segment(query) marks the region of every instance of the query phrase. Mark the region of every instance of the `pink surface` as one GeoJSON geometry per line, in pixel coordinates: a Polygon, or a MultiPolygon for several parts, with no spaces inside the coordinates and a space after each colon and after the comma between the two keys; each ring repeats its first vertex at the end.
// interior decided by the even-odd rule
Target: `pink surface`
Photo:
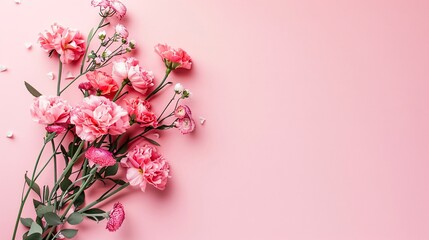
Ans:
{"type": "MultiPolygon", "coordinates": [[[[145,193],[131,190],[123,201],[127,214],[126,222],[118,232],[108,233],[104,224],[87,223],[76,239],[181,240],[226,239],[361,240],[429,240],[429,66],[429,1],[417,0],[332,1],[300,0],[276,1],[234,0],[124,1],[130,10],[124,22],[139,45],[138,57],[147,68],[154,70],[159,81],[163,72],[162,64],[151,48],[157,43],[164,42],[186,49],[194,59],[195,65],[192,71],[173,75],[172,80],[181,82],[192,90],[193,96],[188,102],[195,114],[208,119],[192,136],[181,136],[178,132],[160,136],[161,152],[171,161],[173,178],[164,192],[150,190],[145,193]]],[[[97,10],[89,6],[89,0],[66,1],[62,0],[24,0],[19,6],[12,0],[1,0],[0,4],[1,14],[0,64],[8,66],[9,70],[0,74],[2,84],[0,134],[13,130],[15,139],[0,138],[3,165],[0,169],[2,204],[0,223],[0,239],[9,239],[18,207],[24,172],[30,170],[41,143],[43,128],[31,121],[28,109],[32,99],[23,87],[23,80],[28,81],[45,93],[55,94],[55,83],[47,79],[46,72],[57,71],[56,61],[51,60],[36,46],[29,52],[24,46],[24,42],[35,42],[38,33],[54,22],[82,30],[85,34],[98,22],[97,10]]],[[[75,91],[66,95],[77,100],[75,91]]],[[[27,208],[24,217],[29,215],[31,208],[27,208]]],[[[160,97],[159,103],[167,100],[160,97]]]]}

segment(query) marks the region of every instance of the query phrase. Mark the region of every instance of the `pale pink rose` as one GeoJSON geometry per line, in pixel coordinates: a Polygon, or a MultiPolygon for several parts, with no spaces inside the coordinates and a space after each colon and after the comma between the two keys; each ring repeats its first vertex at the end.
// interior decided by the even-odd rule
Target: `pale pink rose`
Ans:
{"type": "Polygon", "coordinates": [[[47,52],[49,52],[55,49],[55,40],[58,36],[59,38],[65,30],[65,28],[61,26],[56,23],[55,23],[51,26],[51,30],[46,30],[42,33],[39,33],[39,35],[38,42],[43,49],[47,52]]]}
{"type": "Polygon", "coordinates": [[[65,127],[61,125],[50,125],[45,128],[48,131],[46,132],[60,134],[66,131],[66,127],[65,127]]]}
{"type": "Polygon", "coordinates": [[[83,102],[74,109],[71,114],[71,123],[76,126],[76,133],[82,140],[89,141],[93,141],[99,137],[106,134],[117,135],[124,133],[130,126],[129,123],[129,117],[127,111],[112,101],[102,96],[96,96],[92,95],[83,99],[83,102]]]}
{"type": "Polygon", "coordinates": [[[115,31],[121,38],[126,39],[127,39],[129,34],[127,28],[121,24],[117,24],[115,28],[115,31]]]}
{"type": "Polygon", "coordinates": [[[176,108],[175,113],[174,113],[177,118],[182,119],[188,116],[191,117],[192,117],[191,111],[189,107],[186,105],[181,105],[176,108]]]}
{"type": "Polygon", "coordinates": [[[57,36],[54,41],[54,45],[55,49],[60,56],[61,63],[67,64],[79,60],[85,52],[85,40],[83,35],[79,31],[71,29],[65,29],[60,36],[57,36]]]}
{"type": "Polygon", "coordinates": [[[110,211],[108,221],[106,227],[110,232],[113,232],[119,229],[121,226],[125,218],[125,213],[124,208],[122,204],[118,202],[119,203],[115,203],[112,210],[110,211]]]}
{"type": "Polygon", "coordinates": [[[137,146],[132,150],[128,152],[126,159],[122,160],[123,166],[128,167],[126,177],[130,184],[130,185],[140,187],[141,191],[145,191],[146,185],[148,183],[152,185],[157,189],[164,190],[168,180],[170,177],[170,167],[167,161],[157,152],[156,148],[150,145],[145,145],[141,146],[137,146]]]}
{"type": "Polygon", "coordinates": [[[91,147],[86,150],[85,154],[85,158],[87,158],[90,162],[98,165],[102,167],[106,167],[115,165],[116,161],[112,153],[104,149],[93,147],[91,147]]]}
{"type": "Polygon", "coordinates": [[[41,124],[49,125],[54,124],[63,124],[68,123],[70,117],[70,113],[72,108],[67,102],[59,97],[55,96],[46,96],[42,95],[41,97],[35,98],[31,107],[30,110],[33,120],[41,124]]]}
{"type": "Polygon", "coordinates": [[[181,119],[177,119],[175,123],[175,127],[177,127],[182,134],[187,134],[193,132],[195,128],[195,123],[193,119],[187,116],[186,117],[181,119]]]}
{"type": "Polygon", "coordinates": [[[95,70],[86,74],[86,76],[90,83],[92,87],[96,90],[99,95],[106,95],[110,96],[114,94],[118,91],[119,88],[117,83],[111,76],[104,72],[95,70]]]}
{"type": "Polygon", "coordinates": [[[134,98],[125,100],[126,106],[126,108],[129,114],[134,121],[140,124],[141,127],[151,126],[156,127],[157,125],[157,119],[156,115],[152,112],[150,110],[151,106],[149,102],[145,100],[143,100],[138,97],[134,98]]]}
{"type": "Polygon", "coordinates": [[[113,62],[112,75],[113,79],[119,82],[126,80],[130,81],[133,88],[137,91],[143,94],[146,93],[147,89],[153,86],[154,74],[150,71],[143,70],[138,64],[139,64],[137,59],[131,57],[129,58],[120,58],[113,62]]]}
{"type": "Polygon", "coordinates": [[[169,69],[173,70],[178,68],[191,69],[192,65],[192,60],[190,56],[183,50],[181,48],[175,49],[166,44],[159,44],[155,46],[155,51],[159,54],[166,65],[169,69]]]}

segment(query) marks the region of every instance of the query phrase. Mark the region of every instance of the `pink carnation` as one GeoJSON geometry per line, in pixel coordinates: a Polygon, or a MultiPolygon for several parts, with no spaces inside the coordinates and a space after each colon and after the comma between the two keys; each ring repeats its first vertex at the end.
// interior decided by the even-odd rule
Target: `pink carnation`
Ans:
{"type": "Polygon", "coordinates": [[[123,133],[130,127],[128,113],[122,107],[102,96],[96,96],[92,95],[82,100],[84,101],[71,112],[71,123],[76,126],[76,133],[82,140],[89,141],[93,141],[104,134],[118,135],[123,133]]]}
{"type": "Polygon", "coordinates": [[[41,97],[35,98],[30,110],[33,120],[41,124],[49,125],[54,124],[63,124],[68,123],[70,117],[70,113],[72,108],[67,102],[59,97],[55,96],[46,96],[42,95],[41,97]]]}
{"type": "Polygon", "coordinates": [[[119,229],[121,226],[125,218],[125,213],[124,208],[122,204],[118,202],[119,203],[115,203],[112,210],[110,211],[108,221],[106,227],[110,232],[113,232],[119,229]]]}
{"type": "Polygon", "coordinates": [[[114,158],[112,153],[106,150],[100,148],[90,147],[85,153],[85,159],[86,157],[89,161],[102,167],[106,167],[115,165],[116,164],[116,160],[114,158]]]}
{"type": "Polygon", "coordinates": [[[151,106],[149,102],[145,100],[143,100],[138,97],[134,98],[125,100],[126,104],[126,108],[129,114],[134,121],[138,123],[143,127],[150,126],[156,127],[157,125],[157,118],[154,113],[150,111],[151,106]]]}
{"type": "Polygon", "coordinates": [[[191,69],[192,65],[192,61],[190,56],[183,50],[181,48],[175,49],[166,44],[159,44],[155,46],[155,51],[159,54],[166,65],[169,69],[173,70],[178,68],[191,69]]]}
{"type": "Polygon", "coordinates": [[[96,7],[100,7],[103,12],[109,16],[111,16],[114,14],[120,19],[124,17],[127,11],[127,9],[125,5],[121,2],[117,0],[92,0],[91,3],[92,6],[96,7]]]}
{"type": "Polygon", "coordinates": [[[38,42],[43,49],[47,52],[49,52],[55,49],[55,44],[54,42],[56,38],[61,36],[65,29],[61,26],[56,23],[55,23],[51,26],[51,30],[45,30],[44,32],[39,34],[38,42]]]}
{"type": "Polygon", "coordinates": [[[177,127],[182,134],[187,134],[195,130],[195,122],[192,117],[192,114],[190,108],[186,105],[181,105],[176,108],[175,112],[175,116],[178,118],[175,123],[175,127],[177,127]]]}
{"type": "Polygon", "coordinates": [[[88,90],[86,91],[93,90],[93,88],[90,82],[82,82],[84,83],[80,83],[78,86],[79,89],[84,90],[88,90]]]}
{"type": "Polygon", "coordinates": [[[120,82],[125,81],[129,81],[134,89],[142,94],[146,93],[147,89],[153,86],[154,75],[151,71],[147,71],[143,69],[138,65],[139,63],[137,59],[131,57],[129,58],[121,58],[113,62],[112,76],[116,81],[120,82]]]}
{"type": "Polygon", "coordinates": [[[186,105],[181,105],[176,108],[175,113],[174,113],[177,118],[182,119],[186,117],[187,116],[188,116],[192,117],[190,108],[186,105]]]}
{"type": "Polygon", "coordinates": [[[132,186],[136,186],[140,187],[142,191],[145,191],[146,185],[148,183],[152,185],[156,188],[160,190],[164,190],[168,180],[170,177],[170,167],[167,161],[157,152],[156,148],[150,145],[145,145],[141,146],[137,146],[131,151],[127,154],[127,158],[124,160],[122,162],[125,167],[128,167],[126,177],[132,186]]]}
{"type": "Polygon", "coordinates": [[[50,125],[45,128],[48,131],[46,132],[60,134],[66,131],[66,127],[59,125],[50,125]]]}
{"type": "Polygon", "coordinates": [[[112,77],[106,73],[101,71],[94,71],[86,74],[86,76],[90,83],[92,87],[96,90],[99,95],[111,95],[117,92],[119,88],[118,89],[118,85],[116,81],[114,81],[112,77]]]}
{"type": "Polygon", "coordinates": [[[117,24],[115,28],[115,31],[121,38],[126,39],[127,39],[129,34],[127,28],[121,24],[117,24]]]}

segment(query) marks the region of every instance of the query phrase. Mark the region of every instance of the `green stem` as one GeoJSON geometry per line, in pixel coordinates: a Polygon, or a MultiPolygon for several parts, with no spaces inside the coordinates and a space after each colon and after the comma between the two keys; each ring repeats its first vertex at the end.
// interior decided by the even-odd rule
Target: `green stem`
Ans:
{"type": "Polygon", "coordinates": [[[12,240],[15,240],[16,235],[19,222],[23,209],[23,208],[28,197],[32,187],[33,187],[35,174],[39,162],[43,152],[46,146],[47,142],[45,141],[44,140],[44,144],[38,156],[34,167],[32,176],[32,180],[29,185],[29,187],[23,199],[22,199],[15,224],[13,233],[12,240]]]}
{"type": "Polygon", "coordinates": [[[157,120],[158,121],[160,120],[162,116],[170,105],[175,98],[175,97],[177,93],[175,91],[174,94],[172,98],[171,99],[162,112],[159,116],[157,120]]]}
{"type": "Polygon", "coordinates": [[[61,86],[62,70],[63,64],[60,59],[59,61],[59,71],[58,75],[57,90],[57,96],[60,96],[61,94],[61,90],[60,92],[61,86]]]}
{"type": "Polygon", "coordinates": [[[99,24],[96,29],[92,34],[91,36],[88,36],[88,39],[86,49],[84,55],[82,59],[82,62],[80,71],[81,75],[83,73],[83,69],[85,64],[86,58],[89,48],[91,42],[93,38],[96,34],[98,30],[102,27],[104,22],[106,18],[107,17],[102,17],[102,18],[99,24]]]}
{"type": "Polygon", "coordinates": [[[86,74],[88,71],[86,71],[80,74],[76,77],[64,88],[59,92],[61,94],[69,87],[77,80],[82,76],[86,74]]]}
{"type": "Polygon", "coordinates": [[[158,92],[162,89],[164,83],[168,77],[172,70],[169,68],[167,68],[166,73],[162,81],[159,86],[146,97],[146,100],[148,100],[158,92]]]}
{"type": "Polygon", "coordinates": [[[120,94],[123,89],[130,81],[131,80],[125,79],[122,83],[120,88],[116,93],[113,99],[113,102],[115,102],[118,98],[120,94]]]}
{"type": "Polygon", "coordinates": [[[106,195],[100,198],[89,204],[77,212],[82,213],[99,203],[105,200],[119,192],[124,189],[130,185],[131,184],[127,183],[121,186],[117,189],[106,195]]]}
{"type": "MultiPolygon", "coordinates": [[[[54,165],[54,183],[57,182],[57,166],[56,149],[55,144],[53,138],[51,141],[53,153],[54,165]]],[[[55,197],[54,202],[54,209],[56,209],[57,204],[57,200],[55,197]]],[[[55,195],[57,195],[57,192],[55,192],[55,195]]]]}

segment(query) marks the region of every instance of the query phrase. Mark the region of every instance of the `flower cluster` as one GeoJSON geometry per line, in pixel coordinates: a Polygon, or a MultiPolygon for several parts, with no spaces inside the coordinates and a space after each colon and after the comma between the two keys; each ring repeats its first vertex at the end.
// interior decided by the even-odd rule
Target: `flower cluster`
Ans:
{"type": "MultiPolygon", "coordinates": [[[[24,239],[42,239],[47,240],[71,238],[77,233],[77,229],[65,229],[64,223],[76,225],[86,218],[96,221],[107,219],[106,230],[113,232],[120,228],[125,218],[125,211],[121,203],[115,203],[112,210],[107,212],[93,207],[129,186],[145,191],[148,184],[159,190],[164,190],[171,175],[169,163],[154,145],[161,145],[147,136],[150,131],[160,132],[171,129],[177,129],[183,134],[191,133],[195,128],[190,107],[179,103],[190,97],[190,91],[177,82],[172,92],[173,96],[160,112],[152,109],[151,98],[166,90],[172,82],[166,81],[172,71],[180,68],[191,69],[192,61],[189,55],[182,49],[176,49],[164,44],[155,45],[155,50],[161,57],[166,67],[163,80],[158,83],[153,72],[143,68],[137,59],[131,56],[121,56],[136,48],[136,42],[128,40],[129,31],[123,24],[117,24],[114,28],[114,33],[109,37],[104,29],[110,26],[109,17],[115,16],[122,19],[128,10],[119,0],[92,0],[91,5],[100,9],[101,22],[87,38],[89,47],[94,37],[98,35],[99,46],[92,50],[86,48],[84,36],[78,31],[53,24],[50,29],[40,33],[38,41],[41,47],[51,54],[56,52],[60,60],[56,96],[43,95],[27,82],[26,87],[35,98],[30,108],[31,117],[36,122],[44,126],[46,133],[41,151],[30,179],[26,174],[27,192],[24,196],[17,219],[31,229],[24,234],[24,239]],[[53,159],[55,172],[61,172],[57,168],[57,159],[64,159],[64,170],[59,174],[55,174],[53,186],[44,186],[42,194],[36,181],[53,159]],[[87,78],[76,87],[82,92],[83,99],[75,105],[70,104],[60,95],[76,82],[80,77],[87,78]],[[22,210],[31,190],[39,196],[34,202],[37,218],[21,218],[22,210]],[[75,62],[81,59],[81,68],[77,77],[66,77],[68,84],[61,84],[64,79],[61,75],[63,64],[75,62]],[[85,202],[85,194],[98,181],[104,185],[111,184],[95,202],[85,202]],[[39,166],[45,148],[48,143],[52,145],[52,155],[43,167],[39,166]],[[118,174],[121,168],[126,172],[125,177],[118,174]],[[111,72],[103,69],[111,63],[111,72]]],[[[16,225],[12,239],[15,239],[18,225],[16,225]]]]}

